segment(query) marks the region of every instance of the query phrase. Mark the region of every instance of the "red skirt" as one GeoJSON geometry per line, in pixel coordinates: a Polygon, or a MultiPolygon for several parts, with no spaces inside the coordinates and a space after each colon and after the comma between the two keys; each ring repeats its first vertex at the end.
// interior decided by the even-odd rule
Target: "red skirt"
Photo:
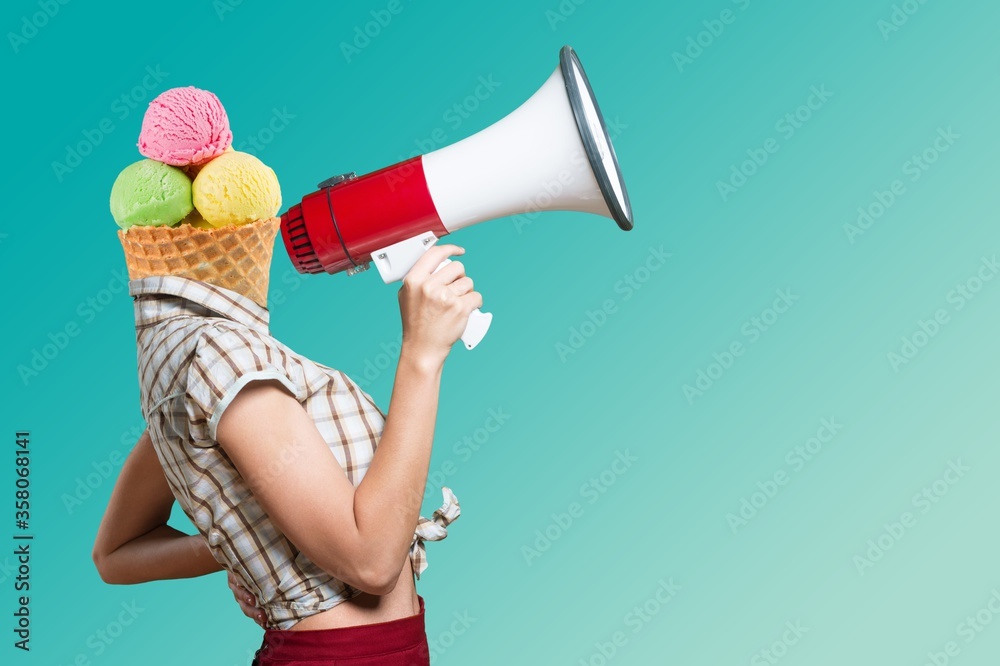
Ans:
{"type": "Polygon", "coordinates": [[[294,631],[266,630],[261,648],[257,650],[252,666],[334,666],[342,664],[353,666],[429,666],[430,662],[425,626],[424,599],[419,596],[419,614],[386,622],[330,629],[294,631]]]}

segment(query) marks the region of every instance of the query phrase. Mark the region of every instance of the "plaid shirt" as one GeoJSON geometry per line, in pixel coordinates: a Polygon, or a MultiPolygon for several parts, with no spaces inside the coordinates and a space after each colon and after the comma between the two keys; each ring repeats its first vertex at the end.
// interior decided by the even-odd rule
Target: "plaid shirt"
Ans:
{"type": "MultiPolygon", "coordinates": [[[[141,404],[153,444],[175,498],[203,536],[217,561],[238,576],[256,597],[267,615],[269,628],[286,629],[305,617],[329,609],[361,592],[320,569],[280,532],[254,498],[250,489],[216,441],[218,421],[239,390],[253,380],[274,379],[282,383],[305,408],[353,485],[360,484],[371,462],[386,416],[363,390],[345,374],[300,356],[269,335],[267,310],[236,292],[179,276],[155,276],[129,282],[130,295],[134,296],[141,404]]],[[[442,490],[446,502],[429,520],[420,516],[409,554],[417,578],[427,566],[423,541],[444,539],[447,526],[461,513],[457,500],[447,487],[442,490]]]]}

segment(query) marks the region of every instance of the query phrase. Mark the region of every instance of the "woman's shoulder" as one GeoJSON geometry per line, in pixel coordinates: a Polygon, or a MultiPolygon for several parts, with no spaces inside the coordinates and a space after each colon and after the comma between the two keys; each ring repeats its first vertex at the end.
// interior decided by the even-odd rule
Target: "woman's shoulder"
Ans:
{"type": "Polygon", "coordinates": [[[194,352],[191,358],[192,368],[197,371],[224,377],[230,376],[234,380],[253,373],[268,371],[285,375],[301,388],[303,396],[319,389],[329,381],[329,376],[323,367],[302,354],[298,353],[268,332],[226,319],[215,319],[200,328],[194,352]]]}
{"type": "Polygon", "coordinates": [[[360,383],[356,381],[346,373],[342,371],[322,364],[316,363],[319,368],[330,376],[332,381],[331,385],[336,386],[338,390],[347,393],[352,393],[359,397],[370,405],[370,407],[379,413],[383,419],[387,417],[387,413],[380,407],[372,396],[364,389],[360,383]]]}
{"type": "Polygon", "coordinates": [[[137,329],[137,360],[141,397],[144,407],[148,408],[183,389],[189,364],[197,348],[220,319],[198,316],[182,316],[169,318],[137,329]]]}

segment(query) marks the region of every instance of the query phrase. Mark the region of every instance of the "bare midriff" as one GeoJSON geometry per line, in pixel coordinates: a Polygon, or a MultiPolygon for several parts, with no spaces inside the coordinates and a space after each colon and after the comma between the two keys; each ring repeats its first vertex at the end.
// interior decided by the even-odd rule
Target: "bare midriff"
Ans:
{"type": "Polygon", "coordinates": [[[330,609],[305,618],[288,629],[292,631],[329,629],[385,622],[415,615],[419,612],[419,606],[413,573],[408,557],[396,585],[387,595],[378,596],[362,592],[330,609]]]}

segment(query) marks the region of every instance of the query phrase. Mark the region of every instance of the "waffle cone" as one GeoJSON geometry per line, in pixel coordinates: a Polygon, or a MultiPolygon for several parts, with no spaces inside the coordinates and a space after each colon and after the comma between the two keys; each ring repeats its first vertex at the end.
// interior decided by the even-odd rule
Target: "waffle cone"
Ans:
{"type": "Polygon", "coordinates": [[[250,298],[260,305],[266,307],[270,267],[275,237],[280,225],[280,218],[275,217],[237,226],[204,229],[185,224],[173,227],[135,226],[118,232],[124,250],[130,280],[159,275],[174,275],[194,279],[234,291],[250,298]]]}

